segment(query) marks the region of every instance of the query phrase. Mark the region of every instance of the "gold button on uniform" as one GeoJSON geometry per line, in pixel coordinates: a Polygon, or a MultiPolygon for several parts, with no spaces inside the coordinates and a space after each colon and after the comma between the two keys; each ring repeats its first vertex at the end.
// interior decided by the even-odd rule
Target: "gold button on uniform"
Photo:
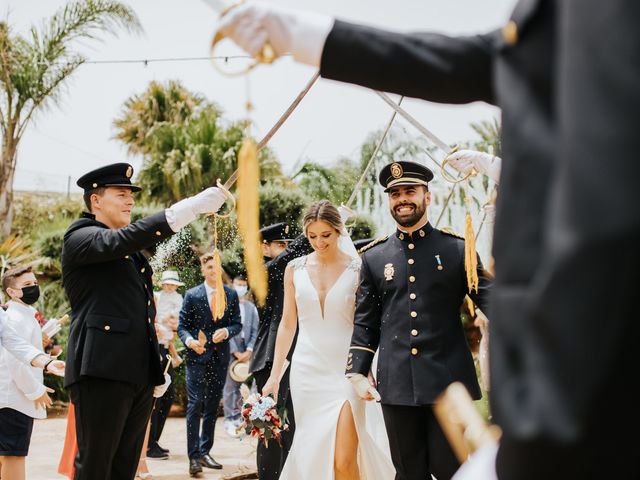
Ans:
{"type": "Polygon", "coordinates": [[[415,260],[413,259],[408,259],[408,263],[411,265],[413,265],[415,262],[415,260]]]}
{"type": "Polygon", "coordinates": [[[148,318],[148,322],[150,325],[151,321],[150,317],[148,317],[148,318]]]}
{"type": "Polygon", "coordinates": [[[146,269],[145,267],[144,267],[140,269],[141,273],[144,273],[146,269]]]}
{"type": "Polygon", "coordinates": [[[413,311],[410,314],[412,318],[416,318],[417,316],[417,312],[413,311]]]}
{"type": "Polygon", "coordinates": [[[418,335],[418,331],[416,329],[412,329],[414,330],[411,330],[411,334],[412,336],[416,336],[418,335]]]}
{"type": "Polygon", "coordinates": [[[409,280],[411,283],[415,282],[416,279],[415,276],[411,276],[410,275],[409,280]]]}
{"type": "Polygon", "coordinates": [[[416,246],[412,243],[410,244],[408,244],[408,248],[410,249],[414,249],[415,247],[416,246]]]}
{"type": "Polygon", "coordinates": [[[163,234],[159,231],[156,231],[155,234],[156,236],[160,236],[163,234]]]}
{"type": "Polygon", "coordinates": [[[129,256],[127,255],[123,258],[128,259],[129,259],[129,256]]]}
{"type": "Polygon", "coordinates": [[[420,233],[420,237],[424,237],[425,236],[425,232],[422,230],[420,230],[419,235],[420,233]]]}
{"type": "Polygon", "coordinates": [[[417,355],[418,351],[418,349],[416,348],[412,348],[411,350],[411,354],[413,355],[417,355]]]}
{"type": "Polygon", "coordinates": [[[151,302],[149,299],[147,305],[150,306],[151,302]]]}
{"type": "Polygon", "coordinates": [[[411,293],[410,295],[410,299],[413,300],[417,299],[416,298],[416,294],[415,293],[411,293]]]}
{"type": "Polygon", "coordinates": [[[511,20],[502,28],[501,32],[504,42],[511,46],[516,45],[518,41],[518,27],[515,21],[511,20]]]}
{"type": "Polygon", "coordinates": [[[105,325],[104,328],[105,331],[108,331],[112,328],[108,325],[105,325]]]}

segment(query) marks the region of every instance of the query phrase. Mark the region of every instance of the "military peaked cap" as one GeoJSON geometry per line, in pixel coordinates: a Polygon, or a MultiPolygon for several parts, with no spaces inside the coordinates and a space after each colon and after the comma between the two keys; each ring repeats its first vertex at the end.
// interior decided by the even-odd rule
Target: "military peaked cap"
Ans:
{"type": "Polygon", "coordinates": [[[286,223],[279,223],[271,225],[265,227],[260,230],[262,237],[262,241],[265,243],[276,241],[289,241],[293,240],[290,234],[290,226],[286,223]]]}
{"type": "Polygon", "coordinates": [[[434,175],[430,169],[418,163],[406,161],[399,161],[386,165],[381,171],[379,175],[379,182],[385,189],[385,193],[395,186],[420,185],[428,187],[428,183],[433,179],[434,175]]]}
{"type": "Polygon", "coordinates": [[[131,178],[133,175],[133,167],[127,163],[116,163],[107,165],[91,171],[79,178],[76,184],[85,191],[89,191],[101,187],[124,187],[129,188],[134,192],[139,192],[141,188],[131,183],[131,178]]]}

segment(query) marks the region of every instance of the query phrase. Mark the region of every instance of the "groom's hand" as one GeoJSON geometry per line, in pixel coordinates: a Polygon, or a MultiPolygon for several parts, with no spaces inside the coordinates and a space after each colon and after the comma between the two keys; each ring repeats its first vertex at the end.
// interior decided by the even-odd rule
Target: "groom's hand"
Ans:
{"type": "Polygon", "coordinates": [[[368,378],[361,374],[354,374],[348,377],[357,393],[363,400],[372,401],[370,400],[380,401],[381,397],[376,389],[368,378]]]}

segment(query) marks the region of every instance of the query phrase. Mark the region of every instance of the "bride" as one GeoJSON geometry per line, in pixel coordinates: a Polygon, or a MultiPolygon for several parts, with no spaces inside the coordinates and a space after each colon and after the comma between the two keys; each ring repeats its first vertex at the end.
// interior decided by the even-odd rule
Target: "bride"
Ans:
{"type": "Polygon", "coordinates": [[[373,424],[379,432],[383,421],[378,403],[365,410],[365,401],[361,400],[344,373],[353,327],[353,319],[360,261],[353,245],[347,236],[338,209],[328,201],[324,200],[311,206],[304,217],[303,223],[304,231],[314,250],[310,255],[293,260],[285,271],[285,294],[282,320],[278,329],[274,362],[271,375],[263,390],[264,395],[277,395],[281,375],[298,326],[298,337],[291,363],[290,388],[296,416],[296,430],[292,446],[279,480],[392,480],[395,475],[384,433],[374,440],[372,431],[366,428],[366,423],[373,424]],[[366,414],[376,417],[367,419],[366,414]]]}

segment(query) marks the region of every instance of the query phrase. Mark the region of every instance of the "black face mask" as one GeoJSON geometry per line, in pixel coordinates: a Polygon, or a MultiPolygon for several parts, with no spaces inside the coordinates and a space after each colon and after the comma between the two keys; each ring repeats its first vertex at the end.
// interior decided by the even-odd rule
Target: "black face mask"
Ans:
{"type": "Polygon", "coordinates": [[[40,292],[39,285],[33,285],[26,287],[22,288],[23,295],[20,299],[24,304],[30,305],[34,304],[38,300],[40,296],[40,292]]]}

